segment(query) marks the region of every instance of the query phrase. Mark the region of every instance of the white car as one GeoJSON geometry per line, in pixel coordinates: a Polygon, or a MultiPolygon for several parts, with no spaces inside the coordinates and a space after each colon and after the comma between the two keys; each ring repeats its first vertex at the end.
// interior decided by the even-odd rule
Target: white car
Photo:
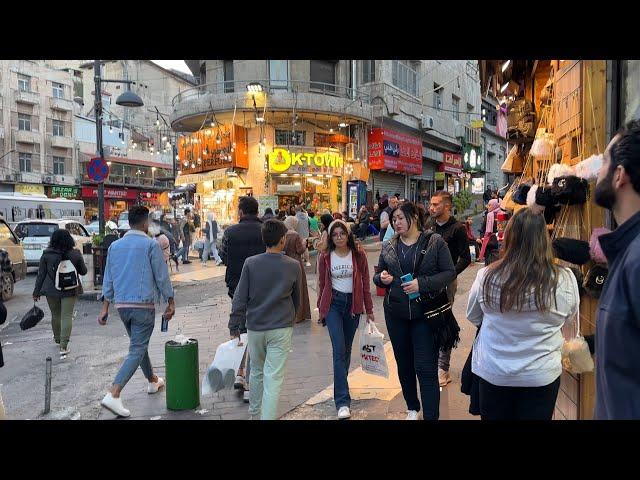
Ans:
{"type": "Polygon", "coordinates": [[[117,221],[118,225],[118,229],[122,231],[126,231],[130,229],[130,227],[128,219],[129,212],[127,211],[122,211],[118,217],[117,221]]]}
{"type": "Polygon", "coordinates": [[[69,231],[76,243],[76,247],[81,253],[84,244],[91,243],[91,237],[83,225],[74,220],[27,220],[16,223],[15,233],[22,241],[23,246],[28,267],[35,267],[39,266],[40,259],[44,251],[48,246],[52,234],[57,230],[63,228],[69,231]]]}

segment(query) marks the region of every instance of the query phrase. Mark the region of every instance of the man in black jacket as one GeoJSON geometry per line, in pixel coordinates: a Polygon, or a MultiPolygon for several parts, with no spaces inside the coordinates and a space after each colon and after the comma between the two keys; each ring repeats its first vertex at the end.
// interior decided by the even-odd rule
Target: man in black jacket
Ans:
{"type": "MultiPolygon", "coordinates": [[[[245,260],[249,257],[267,252],[262,237],[262,221],[258,216],[258,202],[253,196],[244,196],[239,199],[238,209],[239,223],[227,228],[224,232],[219,253],[222,261],[226,266],[225,281],[228,288],[228,296],[233,299],[235,291],[240,279],[245,260]]],[[[245,402],[249,402],[249,391],[248,384],[244,380],[244,367],[240,367],[234,387],[238,389],[245,388],[244,397],[245,402]]],[[[248,349],[242,364],[249,366],[248,349]]],[[[247,368],[247,379],[249,375],[249,368],[247,368]]],[[[273,272],[275,276],[278,272],[273,272]]]]}
{"type": "MultiPolygon", "coordinates": [[[[429,211],[432,222],[431,226],[431,230],[443,237],[449,248],[455,266],[456,276],[463,272],[471,263],[471,257],[467,237],[467,233],[464,224],[456,220],[451,214],[452,207],[453,207],[451,194],[445,191],[441,190],[434,193],[431,199],[429,211]]],[[[444,386],[451,382],[449,371],[451,350],[446,351],[441,351],[439,355],[439,381],[441,386],[444,386]]],[[[449,302],[453,303],[457,287],[457,278],[447,287],[447,293],[449,297],[449,302]]]]}

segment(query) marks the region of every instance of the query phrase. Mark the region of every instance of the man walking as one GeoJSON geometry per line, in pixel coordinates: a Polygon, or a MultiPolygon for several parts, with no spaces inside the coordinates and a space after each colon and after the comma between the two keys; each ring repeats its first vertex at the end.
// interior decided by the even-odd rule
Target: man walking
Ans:
{"type": "MultiPolygon", "coordinates": [[[[250,257],[265,252],[265,246],[262,239],[261,228],[263,224],[258,217],[258,202],[253,196],[244,196],[239,199],[238,208],[239,223],[226,229],[224,233],[219,254],[226,267],[225,278],[229,297],[233,299],[235,290],[239,282],[245,260],[250,257]]],[[[244,401],[249,402],[249,385],[244,374],[244,365],[247,365],[247,377],[250,372],[248,357],[249,349],[246,350],[234,387],[238,389],[244,388],[244,401]]]]}
{"type": "Polygon", "coordinates": [[[202,265],[206,266],[209,255],[213,258],[217,266],[221,265],[222,261],[218,253],[217,248],[218,225],[213,212],[209,212],[207,216],[207,220],[202,231],[204,238],[204,248],[202,258],[202,265]]]}
{"type": "Polygon", "coordinates": [[[380,241],[383,241],[387,229],[390,225],[391,212],[398,206],[398,198],[395,196],[393,196],[388,199],[388,207],[384,208],[380,216],[380,224],[381,228],[380,233],[380,241]]]}
{"type": "Polygon", "coordinates": [[[637,289],[640,284],[640,120],[626,125],[615,135],[604,152],[604,161],[599,173],[594,194],[596,204],[611,211],[618,226],[616,230],[599,238],[602,249],[608,260],[608,274],[599,301],[595,335],[596,383],[596,403],[594,416],[596,420],[640,420],[640,298],[637,289]]]}
{"type": "MultiPolygon", "coordinates": [[[[431,230],[441,236],[447,244],[456,270],[456,275],[460,275],[471,263],[471,257],[468,245],[468,238],[465,225],[455,219],[451,213],[453,206],[451,193],[441,190],[434,193],[431,199],[429,211],[432,222],[431,230]]],[[[452,381],[449,374],[451,350],[439,351],[438,372],[440,386],[445,386],[452,381]]],[[[449,300],[453,305],[457,288],[457,277],[447,286],[447,293],[449,300]]]]}
{"type": "Polygon", "coordinates": [[[302,205],[299,205],[296,209],[296,217],[298,220],[298,225],[296,228],[297,232],[302,239],[305,250],[303,254],[303,258],[305,259],[305,264],[307,267],[311,266],[309,259],[309,252],[307,247],[307,241],[310,236],[309,219],[307,214],[302,205]]]}
{"type": "Polygon", "coordinates": [[[192,235],[195,231],[195,227],[193,221],[190,209],[188,207],[184,212],[184,217],[180,223],[180,234],[183,245],[177,254],[178,257],[182,256],[182,264],[189,264],[192,262],[188,260],[189,256],[189,250],[191,246],[192,242],[192,235]]]}
{"type": "Polygon", "coordinates": [[[270,219],[264,223],[261,229],[263,241],[267,248],[265,253],[248,258],[244,263],[240,280],[234,295],[230,317],[229,327],[232,338],[239,337],[241,331],[247,328],[249,349],[251,353],[250,394],[249,414],[252,419],[273,420],[277,419],[278,400],[283,383],[286,363],[291,347],[294,320],[301,303],[302,271],[299,262],[282,254],[285,244],[286,226],[278,220],[270,219]]]}
{"type": "Polygon", "coordinates": [[[164,386],[164,380],[154,374],[147,350],[155,321],[155,300],[161,298],[169,302],[163,315],[170,320],[175,312],[174,293],[169,277],[169,272],[159,245],[147,235],[149,224],[149,210],[142,206],[134,206],[129,211],[129,223],[131,228],[122,239],[115,241],[109,249],[103,282],[103,290],[104,304],[97,321],[102,325],[106,324],[110,304],[114,303],[130,339],[129,353],[118,373],[109,391],[101,401],[101,405],[119,416],[127,417],[131,414],[123,405],[120,395],[122,390],[135,372],[140,366],[149,383],[147,389],[149,394],[155,393],[164,386]]]}

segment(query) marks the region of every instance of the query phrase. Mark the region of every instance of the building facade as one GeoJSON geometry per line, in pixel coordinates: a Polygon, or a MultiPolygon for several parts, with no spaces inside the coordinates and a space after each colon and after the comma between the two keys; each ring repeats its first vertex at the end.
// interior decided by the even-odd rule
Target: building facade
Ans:
{"type": "Polygon", "coordinates": [[[54,70],[29,60],[0,61],[0,192],[10,192],[55,195],[54,186],[67,186],[76,188],[78,171],[74,149],[73,98],[73,77],[67,72],[54,70]]]}
{"type": "Polygon", "coordinates": [[[508,175],[502,172],[501,167],[507,155],[507,142],[506,137],[501,135],[497,130],[497,123],[500,107],[497,101],[494,97],[487,95],[482,98],[482,122],[481,143],[485,164],[485,175],[475,182],[475,188],[472,184],[473,193],[482,193],[488,186],[494,191],[502,188],[512,180],[508,175]]]}

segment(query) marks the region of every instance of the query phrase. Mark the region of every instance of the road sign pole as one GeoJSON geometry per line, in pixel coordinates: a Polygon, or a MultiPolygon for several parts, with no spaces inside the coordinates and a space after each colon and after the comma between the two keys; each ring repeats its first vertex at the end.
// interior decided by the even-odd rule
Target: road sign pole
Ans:
{"type": "MultiPolygon", "coordinates": [[[[102,135],[102,112],[101,89],[100,60],[95,60],[94,62],[95,100],[94,107],[96,123],[96,142],[97,154],[100,158],[104,158],[102,135]]],[[[104,181],[98,183],[98,209],[99,231],[100,235],[104,235],[105,229],[104,195],[104,181]]]]}

